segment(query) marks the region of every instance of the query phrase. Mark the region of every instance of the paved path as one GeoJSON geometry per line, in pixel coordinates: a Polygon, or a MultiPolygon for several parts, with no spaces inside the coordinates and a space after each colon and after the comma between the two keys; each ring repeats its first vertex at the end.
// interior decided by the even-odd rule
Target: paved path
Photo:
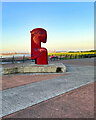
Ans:
{"type": "MultiPolygon", "coordinates": [[[[84,118],[94,118],[94,85],[96,85],[96,82],[92,83],[91,83],[87,85],[81,87],[68,92],[60,95],[56,97],[50,99],[39,103],[35,105],[25,108],[27,109],[21,110],[19,111],[4,117],[5,118],[14,118],[12,119],[17,118],[15,119],[20,118],[80,118],[78,119],[82,120],[82,117],[85,120],[84,118]]],[[[7,119],[2,119],[5,120],[7,119]]]]}
{"type": "Polygon", "coordinates": [[[81,86],[83,86],[90,83],[94,81],[94,67],[92,66],[82,66],[68,65],[67,68],[67,72],[71,73],[70,74],[65,76],[62,76],[57,78],[51,79],[44,81],[33,83],[22,86],[17,87],[8,89],[7,90],[3,90],[0,94],[2,93],[2,116],[6,116],[7,115],[15,112],[26,108],[28,107],[49,99],[59,95],[65,93],[69,91],[77,88],[81,86]]]}
{"type": "MultiPolygon", "coordinates": [[[[63,60],[59,60],[60,62],[68,65],[68,64],[75,65],[86,66],[90,66],[88,65],[93,66],[94,66],[95,61],[96,63],[96,58],[87,58],[83,59],[75,59],[63,60]]],[[[50,63],[57,63],[59,61],[50,61],[50,63]]]]}
{"type": "Polygon", "coordinates": [[[62,73],[64,74],[51,74],[53,73],[47,74],[45,74],[41,73],[43,74],[37,73],[38,74],[34,73],[36,74],[33,73],[31,74],[17,74],[3,75],[2,78],[2,90],[16,87],[21,86],[32,83],[39,82],[41,81],[50,79],[62,76],[67,75],[67,74],[62,73]]]}

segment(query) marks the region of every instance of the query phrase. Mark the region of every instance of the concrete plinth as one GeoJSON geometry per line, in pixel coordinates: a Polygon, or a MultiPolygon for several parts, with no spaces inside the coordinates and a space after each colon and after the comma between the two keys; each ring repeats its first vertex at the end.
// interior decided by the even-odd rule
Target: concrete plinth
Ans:
{"type": "Polygon", "coordinates": [[[66,67],[61,63],[56,63],[54,64],[43,65],[29,64],[25,64],[21,66],[17,66],[8,68],[3,68],[2,70],[2,74],[9,74],[24,73],[55,73],[62,72],[60,73],[65,72],[66,72],[66,67]]]}

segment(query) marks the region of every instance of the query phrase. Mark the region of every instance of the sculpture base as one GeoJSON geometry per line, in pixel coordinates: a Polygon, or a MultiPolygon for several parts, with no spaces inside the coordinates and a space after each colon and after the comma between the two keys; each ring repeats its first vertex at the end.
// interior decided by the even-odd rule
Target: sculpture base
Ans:
{"type": "Polygon", "coordinates": [[[61,72],[62,73],[66,72],[66,67],[61,63],[57,63],[53,64],[44,65],[30,64],[25,64],[21,66],[17,66],[9,68],[3,68],[2,73],[3,74],[9,74],[24,73],[57,73],[61,72]]]}

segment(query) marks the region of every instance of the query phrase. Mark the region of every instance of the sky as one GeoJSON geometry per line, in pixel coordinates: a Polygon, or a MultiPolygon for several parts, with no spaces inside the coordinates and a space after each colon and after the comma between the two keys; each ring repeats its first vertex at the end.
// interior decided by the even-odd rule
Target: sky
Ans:
{"type": "Polygon", "coordinates": [[[42,2],[3,2],[2,5],[2,51],[5,52],[30,52],[31,50],[31,36],[30,31],[35,28],[43,28],[48,31],[47,32],[47,43],[42,43],[42,47],[46,47],[49,50],[62,50],[66,51],[79,50],[89,50],[94,49],[94,3],[92,2],[42,2]]]}

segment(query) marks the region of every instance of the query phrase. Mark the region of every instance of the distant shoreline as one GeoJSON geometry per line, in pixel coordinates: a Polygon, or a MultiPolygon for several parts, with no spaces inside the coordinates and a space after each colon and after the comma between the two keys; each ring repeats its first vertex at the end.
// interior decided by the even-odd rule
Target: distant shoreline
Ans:
{"type": "Polygon", "coordinates": [[[5,55],[14,55],[23,54],[21,55],[26,54],[31,54],[29,53],[0,53],[0,56],[5,55]]]}

